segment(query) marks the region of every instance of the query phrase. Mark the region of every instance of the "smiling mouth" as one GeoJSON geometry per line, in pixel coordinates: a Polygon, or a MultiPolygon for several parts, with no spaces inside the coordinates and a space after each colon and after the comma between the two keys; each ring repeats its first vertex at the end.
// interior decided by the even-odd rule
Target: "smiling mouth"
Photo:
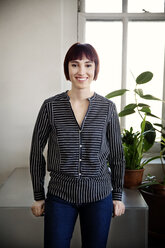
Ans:
{"type": "Polygon", "coordinates": [[[81,81],[85,81],[89,78],[85,77],[76,77],[77,80],[81,81]]]}

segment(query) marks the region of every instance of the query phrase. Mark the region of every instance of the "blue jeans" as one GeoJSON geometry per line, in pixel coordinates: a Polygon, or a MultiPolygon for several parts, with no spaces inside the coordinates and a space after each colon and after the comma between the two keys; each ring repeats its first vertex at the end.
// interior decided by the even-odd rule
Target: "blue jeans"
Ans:
{"type": "Polygon", "coordinates": [[[96,202],[84,204],[73,204],[59,198],[50,194],[47,194],[47,198],[45,202],[45,208],[44,231],[44,248],[69,248],[74,228],[78,214],[79,214],[81,231],[82,243],[82,248],[106,248],[107,239],[112,215],[113,207],[112,196],[111,194],[104,199],[96,202]]]}

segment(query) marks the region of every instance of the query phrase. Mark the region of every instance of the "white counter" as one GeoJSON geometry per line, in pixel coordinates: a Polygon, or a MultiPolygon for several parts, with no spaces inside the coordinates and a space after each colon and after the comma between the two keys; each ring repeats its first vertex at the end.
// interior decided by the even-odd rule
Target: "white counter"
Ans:
{"type": "MultiPolygon", "coordinates": [[[[0,188],[0,248],[43,248],[43,217],[36,217],[32,215],[30,208],[33,202],[33,195],[29,169],[27,168],[16,168],[7,180],[0,188]]],[[[111,228],[109,234],[107,248],[147,248],[148,240],[148,207],[138,190],[134,190],[124,189],[124,196],[123,200],[126,206],[126,213],[120,217],[116,217],[112,219],[111,228]]],[[[81,240],[80,233],[79,220],[78,218],[75,228],[71,244],[71,248],[81,248],[81,240]]],[[[46,176],[46,187],[50,176],[46,176]]]]}

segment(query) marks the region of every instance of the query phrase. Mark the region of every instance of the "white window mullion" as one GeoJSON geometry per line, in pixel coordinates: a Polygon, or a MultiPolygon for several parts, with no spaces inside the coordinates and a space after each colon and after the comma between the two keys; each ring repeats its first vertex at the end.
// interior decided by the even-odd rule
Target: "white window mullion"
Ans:
{"type": "Polygon", "coordinates": [[[83,12],[84,14],[85,10],[85,0],[78,0],[78,12],[83,12]]]}
{"type": "MultiPolygon", "coordinates": [[[[121,88],[123,88],[123,89],[127,87],[126,83],[127,69],[127,46],[128,28],[128,20],[127,16],[123,16],[122,20],[123,24],[123,29],[122,46],[122,73],[121,84],[121,88]]],[[[122,3],[122,12],[127,14],[128,1],[127,0],[123,0],[122,3]]],[[[126,105],[126,94],[124,94],[121,98],[121,110],[124,108],[122,107],[126,105]]],[[[125,124],[126,120],[124,116],[123,118],[120,118],[120,121],[121,129],[123,129],[125,128],[125,124]]]]}
{"type": "Polygon", "coordinates": [[[86,21],[85,14],[83,13],[78,13],[78,28],[77,37],[77,41],[83,43],[85,42],[85,35],[86,31],[85,29],[86,25],[86,21]]]}
{"type": "MultiPolygon", "coordinates": [[[[121,88],[127,88],[126,82],[127,68],[127,44],[128,28],[128,20],[127,18],[123,18],[123,32],[122,49],[122,75],[121,84],[121,88]]],[[[126,94],[124,94],[121,98],[121,110],[124,108],[122,107],[126,105],[126,94]]],[[[121,128],[122,130],[125,126],[125,117],[123,117],[121,118],[120,119],[121,128]]]]}
{"type": "Polygon", "coordinates": [[[127,13],[128,5],[128,0],[123,0],[122,3],[122,11],[123,13],[127,13]]]}
{"type": "Polygon", "coordinates": [[[79,13],[84,14],[84,18],[85,16],[86,20],[97,21],[119,21],[123,19],[124,18],[128,18],[129,21],[160,21],[165,20],[165,14],[163,13],[87,13],[81,12],[79,13]]]}

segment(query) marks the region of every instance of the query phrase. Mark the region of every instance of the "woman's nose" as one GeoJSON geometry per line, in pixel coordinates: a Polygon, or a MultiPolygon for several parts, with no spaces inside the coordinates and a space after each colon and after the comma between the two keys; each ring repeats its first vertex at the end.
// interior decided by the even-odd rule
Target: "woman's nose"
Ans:
{"type": "Polygon", "coordinates": [[[85,74],[85,67],[83,66],[79,66],[79,68],[78,73],[82,75],[85,74]]]}

